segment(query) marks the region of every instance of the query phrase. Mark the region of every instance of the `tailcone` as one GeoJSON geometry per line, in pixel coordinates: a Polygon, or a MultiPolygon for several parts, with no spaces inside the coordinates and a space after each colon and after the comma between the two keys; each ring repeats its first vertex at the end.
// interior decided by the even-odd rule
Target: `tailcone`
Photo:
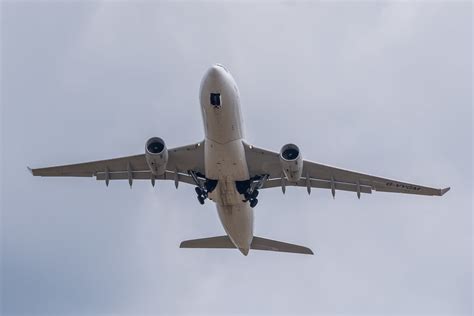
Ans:
{"type": "Polygon", "coordinates": [[[249,249],[247,248],[238,248],[241,253],[245,256],[247,256],[249,252],[249,249]]]}

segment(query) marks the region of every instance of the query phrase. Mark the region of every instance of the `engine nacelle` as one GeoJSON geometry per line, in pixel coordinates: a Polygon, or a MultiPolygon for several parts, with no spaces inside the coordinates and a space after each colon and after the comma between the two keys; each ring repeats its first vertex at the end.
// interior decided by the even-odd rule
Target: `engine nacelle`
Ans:
{"type": "Polygon", "coordinates": [[[149,139],[146,143],[145,150],[145,155],[148,166],[151,172],[155,175],[163,175],[165,172],[168,159],[168,151],[166,147],[165,142],[160,137],[154,137],[149,139]]]}
{"type": "Polygon", "coordinates": [[[280,154],[280,161],[283,172],[287,178],[290,182],[294,182],[298,181],[301,177],[303,169],[303,163],[301,154],[299,149],[296,145],[292,144],[287,144],[282,147],[280,154]]]}

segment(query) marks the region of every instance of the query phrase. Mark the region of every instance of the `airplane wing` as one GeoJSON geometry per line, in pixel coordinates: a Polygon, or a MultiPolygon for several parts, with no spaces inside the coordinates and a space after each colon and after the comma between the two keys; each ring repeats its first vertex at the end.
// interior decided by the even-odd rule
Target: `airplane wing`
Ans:
{"type": "Polygon", "coordinates": [[[309,193],[312,188],[318,188],[331,189],[334,196],[336,190],[342,190],[356,192],[359,197],[361,193],[371,193],[372,190],[384,192],[390,192],[434,196],[440,196],[446,193],[450,188],[439,189],[366,174],[343,169],[308,161],[303,159],[303,166],[302,177],[296,182],[289,182],[282,174],[282,169],[280,162],[279,153],[260,148],[244,143],[249,171],[251,177],[259,177],[266,176],[269,178],[260,185],[262,189],[266,188],[281,187],[284,192],[286,186],[293,186],[306,187],[309,193]]]}
{"type": "MultiPolygon", "coordinates": [[[[155,179],[160,180],[174,180],[177,187],[177,182],[195,184],[193,178],[189,175],[188,171],[193,171],[199,175],[204,175],[204,150],[203,141],[195,144],[174,148],[168,150],[168,160],[166,170],[164,174],[159,176],[154,176],[151,172],[146,161],[145,154],[82,163],[34,169],[29,169],[34,176],[51,177],[96,177],[97,180],[105,180],[108,185],[108,180],[129,180],[130,185],[133,179],[141,180],[145,179],[152,180],[153,184],[155,179]]],[[[203,176],[198,178],[199,181],[203,181],[203,176]]]]}

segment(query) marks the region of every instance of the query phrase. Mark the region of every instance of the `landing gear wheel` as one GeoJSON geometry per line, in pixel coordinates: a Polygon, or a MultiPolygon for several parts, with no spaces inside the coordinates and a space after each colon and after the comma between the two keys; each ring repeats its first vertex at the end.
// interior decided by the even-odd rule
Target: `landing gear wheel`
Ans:
{"type": "Polygon", "coordinates": [[[245,191],[244,196],[245,200],[244,198],[243,202],[247,202],[247,201],[251,200],[251,196],[246,192],[245,191]]]}
{"type": "Polygon", "coordinates": [[[259,194],[259,191],[258,190],[254,190],[250,196],[252,199],[256,199],[259,194]]]}
{"type": "Polygon", "coordinates": [[[201,188],[199,187],[195,187],[195,192],[198,193],[196,194],[200,196],[203,195],[203,192],[201,188]]]}
{"type": "Polygon", "coordinates": [[[205,200],[203,196],[201,195],[200,195],[197,197],[201,205],[203,205],[205,200]]]}
{"type": "Polygon", "coordinates": [[[257,205],[258,201],[259,200],[255,198],[255,199],[250,200],[250,207],[253,208],[257,205]]]}

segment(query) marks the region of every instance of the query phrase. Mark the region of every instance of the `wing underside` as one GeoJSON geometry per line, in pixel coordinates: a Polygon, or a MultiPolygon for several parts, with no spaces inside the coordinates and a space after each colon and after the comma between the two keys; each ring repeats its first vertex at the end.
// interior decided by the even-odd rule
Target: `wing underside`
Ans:
{"type": "Polygon", "coordinates": [[[439,189],[401,181],[366,174],[343,169],[308,161],[304,160],[303,164],[302,177],[296,182],[290,182],[283,176],[278,153],[257,147],[244,143],[250,175],[257,178],[265,175],[269,178],[261,185],[261,188],[267,188],[280,187],[284,190],[285,186],[291,186],[306,187],[309,193],[311,188],[331,189],[333,193],[338,190],[357,192],[358,196],[362,193],[371,193],[374,191],[399,193],[434,196],[440,196],[446,193],[450,188],[439,189]]]}
{"type": "MultiPolygon", "coordinates": [[[[260,185],[261,189],[280,187],[284,190],[286,186],[306,187],[309,193],[311,188],[330,189],[333,193],[337,190],[357,192],[358,196],[363,193],[368,194],[374,191],[439,196],[445,194],[450,188],[439,189],[352,171],[308,161],[303,161],[302,177],[296,182],[290,182],[283,176],[278,153],[260,148],[244,143],[245,152],[250,175],[253,178],[267,176],[266,181],[260,185]]],[[[144,154],[76,164],[34,169],[30,169],[33,175],[47,177],[96,177],[96,179],[108,182],[115,180],[128,180],[130,184],[134,180],[151,180],[153,184],[155,180],[172,180],[176,183],[181,182],[191,184],[197,184],[190,174],[190,170],[201,176],[197,177],[198,182],[205,181],[204,154],[203,142],[191,145],[175,148],[169,150],[169,158],[165,173],[161,175],[155,175],[151,173],[144,154]]]]}
{"type": "MultiPolygon", "coordinates": [[[[34,176],[51,177],[96,177],[97,180],[111,181],[116,180],[129,180],[130,184],[132,180],[153,180],[171,180],[191,184],[195,184],[195,180],[188,172],[192,171],[200,175],[204,175],[204,147],[202,142],[196,144],[170,149],[168,152],[169,157],[165,173],[161,175],[155,175],[151,172],[146,160],[145,154],[82,163],[50,167],[45,168],[29,169],[34,176]]],[[[203,177],[197,177],[198,181],[203,181],[203,177]]]]}

